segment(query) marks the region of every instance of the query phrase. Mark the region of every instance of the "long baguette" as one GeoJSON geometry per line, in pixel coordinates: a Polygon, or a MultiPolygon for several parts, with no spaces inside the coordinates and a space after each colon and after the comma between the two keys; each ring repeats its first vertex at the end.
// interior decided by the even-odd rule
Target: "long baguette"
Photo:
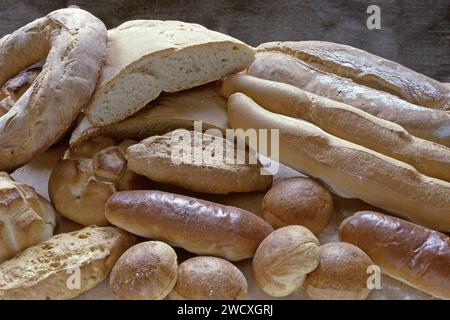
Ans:
{"type": "Polygon", "coordinates": [[[253,100],[239,92],[230,96],[228,102],[228,111],[230,124],[233,128],[250,129],[279,129],[279,158],[281,162],[306,174],[320,179],[330,186],[337,194],[345,197],[361,199],[369,203],[429,227],[444,231],[450,231],[450,183],[423,175],[409,165],[366,148],[338,138],[305,121],[292,118],[270,112],[257,105],[253,100]]]}
{"type": "Polygon", "coordinates": [[[401,127],[391,122],[381,119],[348,105],[315,95],[287,84],[261,79],[246,75],[235,75],[226,79],[222,88],[222,93],[227,97],[236,92],[242,92],[269,111],[299,118],[314,124],[323,130],[335,136],[376,151],[411,165],[424,174],[444,180],[450,181],[450,148],[425,140],[414,137],[401,127]]]}
{"type": "Polygon", "coordinates": [[[394,217],[371,211],[361,211],[343,221],[340,226],[340,238],[359,247],[368,254],[373,261],[380,266],[383,272],[396,279],[436,297],[444,299],[450,299],[450,238],[442,233],[434,231],[394,217]]]}

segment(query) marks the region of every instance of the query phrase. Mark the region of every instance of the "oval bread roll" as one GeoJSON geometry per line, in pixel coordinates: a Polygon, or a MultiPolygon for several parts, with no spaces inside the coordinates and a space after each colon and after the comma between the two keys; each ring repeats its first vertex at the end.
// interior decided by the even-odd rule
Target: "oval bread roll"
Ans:
{"type": "Polygon", "coordinates": [[[136,245],[128,249],[120,258],[115,265],[111,273],[110,280],[110,286],[114,299],[123,300],[160,300],[165,298],[170,292],[176,283],[178,266],[176,253],[170,246],[162,242],[156,241],[148,241],[136,245]]]}
{"type": "Polygon", "coordinates": [[[178,278],[175,286],[169,297],[173,300],[239,300],[245,298],[247,291],[247,283],[246,279],[240,270],[231,263],[223,259],[215,257],[208,257],[202,256],[189,259],[180,264],[178,268],[178,278]]]}
{"type": "Polygon", "coordinates": [[[199,255],[211,255],[223,257],[232,261],[241,260],[252,257],[260,242],[274,229],[262,219],[246,210],[180,195],[158,191],[124,191],[113,194],[107,202],[105,214],[108,221],[116,226],[143,237],[167,242],[174,246],[183,248],[199,255]]]}

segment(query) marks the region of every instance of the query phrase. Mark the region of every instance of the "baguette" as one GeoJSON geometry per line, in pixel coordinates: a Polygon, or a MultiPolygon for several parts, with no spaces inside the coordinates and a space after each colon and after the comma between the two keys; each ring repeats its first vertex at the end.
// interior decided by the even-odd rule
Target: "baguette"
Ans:
{"type": "Polygon", "coordinates": [[[235,75],[226,79],[221,90],[226,97],[237,92],[242,92],[269,111],[302,119],[319,127],[323,130],[335,136],[373,150],[411,165],[426,175],[444,180],[450,181],[450,148],[425,140],[414,137],[401,127],[393,123],[376,117],[351,106],[318,96],[287,84],[261,79],[246,75],[235,75]]]}
{"type": "Polygon", "coordinates": [[[193,198],[160,191],[125,191],[113,194],[109,199],[106,205],[105,214],[110,223],[130,232],[143,237],[163,241],[199,255],[212,255],[222,257],[232,261],[241,260],[252,257],[261,241],[273,230],[271,226],[259,217],[245,210],[193,198]]]}
{"type": "Polygon", "coordinates": [[[346,219],[341,224],[339,230],[341,239],[357,246],[367,253],[376,264],[380,266],[383,272],[396,279],[433,296],[444,299],[450,299],[450,238],[442,233],[431,230],[400,219],[375,212],[367,211],[361,211],[346,219]]]}
{"type": "Polygon", "coordinates": [[[271,51],[286,52],[322,71],[339,75],[352,80],[357,83],[394,94],[411,103],[430,108],[442,110],[450,110],[450,91],[444,84],[412,70],[402,65],[347,45],[321,41],[301,41],[297,42],[273,42],[262,44],[257,48],[263,51],[271,51]]]}
{"type": "Polygon", "coordinates": [[[259,51],[254,62],[248,69],[248,74],[257,77],[290,84],[307,91],[330,99],[345,103],[378,117],[398,124],[410,133],[421,138],[445,145],[450,147],[450,114],[440,110],[432,109],[415,105],[387,92],[359,84],[350,79],[320,70],[304,62],[287,52],[259,51]]]}
{"type": "Polygon", "coordinates": [[[122,253],[137,242],[137,237],[115,227],[89,227],[78,231],[57,235],[47,241],[29,248],[14,258],[0,265],[0,300],[19,299],[35,300],[56,299],[71,299],[92,288],[105,279],[122,253]],[[76,279],[78,273],[80,279],[76,279]]]}
{"type": "Polygon", "coordinates": [[[324,181],[334,192],[341,196],[351,198],[358,198],[369,203],[429,227],[444,231],[450,231],[450,183],[423,175],[409,165],[366,148],[335,137],[308,122],[272,113],[260,107],[251,99],[240,93],[230,95],[228,102],[228,111],[230,123],[233,128],[279,129],[279,159],[283,163],[306,174],[324,181]]]}

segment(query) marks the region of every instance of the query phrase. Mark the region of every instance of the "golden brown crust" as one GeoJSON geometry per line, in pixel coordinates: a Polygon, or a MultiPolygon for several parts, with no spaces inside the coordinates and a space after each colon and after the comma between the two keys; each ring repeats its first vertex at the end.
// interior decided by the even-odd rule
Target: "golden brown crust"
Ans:
{"type": "Polygon", "coordinates": [[[343,221],[340,227],[340,236],[343,241],[349,242],[359,247],[367,253],[377,265],[381,267],[383,272],[405,283],[436,297],[444,299],[450,299],[450,238],[446,235],[400,219],[372,211],[361,211],[343,221]]]}
{"type": "Polygon", "coordinates": [[[192,300],[237,300],[244,299],[247,293],[247,282],[242,272],[231,263],[221,258],[203,256],[189,259],[180,264],[178,268],[178,278],[175,286],[169,297],[173,300],[179,300],[183,299],[192,300]]]}
{"type": "Polygon", "coordinates": [[[174,287],[177,279],[177,272],[178,266],[176,253],[170,246],[162,242],[156,241],[148,241],[136,245],[128,249],[120,258],[115,265],[111,273],[110,282],[110,286],[114,299],[121,300],[160,300],[165,298],[174,287]]]}
{"type": "Polygon", "coordinates": [[[222,257],[232,261],[240,260],[252,257],[260,242],[272,231],[272,227],[262,219],[255,215],[242,209],[218,204],[185,196],[159,191],[125,191],[116,193],[110,197],[106,205],[106,217],[110,223],[140,236],[157,240],[165,241],[174,246],[181,247],[187,250],[200,255],[213,255],[222,257]]]}

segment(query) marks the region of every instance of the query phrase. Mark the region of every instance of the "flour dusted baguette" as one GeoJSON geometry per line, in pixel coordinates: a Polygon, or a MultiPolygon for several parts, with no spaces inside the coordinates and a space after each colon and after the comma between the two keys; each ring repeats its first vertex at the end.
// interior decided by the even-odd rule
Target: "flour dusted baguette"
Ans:
{"type": "Polygon", "coordinates": [[[351,79],[343,77],[337,74],[322,71],[296,57],[292,51],[259,51],[254,62],[248,69],[248,74],[257,77],[290,84],[307,91],[327,98],[345,103],[383,119],[399,124],[410,133],[418,137],[445,145],[450,147],[450,115],[444,111],[418,106],[387,92],[357,83],[351,79]]]}
{"type": "Polygon", "coordinates": [[[444,84],[399,64],[359,49],[346,45],[321,41],[300,41],[298,42],[271,42],[260,45],[259,49],[266,51],[277,51],[286,52],[322,71],[339,75],[350,79],[360,84],[394,94],[411,103],[435,109],[450,110],[450,91],[444,84]]]}
{"type": "Polygon", "coordinates": [[[414,166],[417,170],[427,175],[448,181],[450,181],[450,148],[425,140],[414,137],[401,127],[393,123],[376,117],[351,106],[318,96],[287,84],[261,79],[246,75],[234,75],[225,80],[222,90],[226,97],[237,92],[242,92],[269,111],[303,119],[319,127],[323,130],[335,136],[381,153],[414,166]]]}
{"type": "Polygon", "coordinates": [[[375,263],[380,266],[383,272],[396,279],[436,297],[444,299],[450,299],[450,238],[442,233],[431,230],[400,219],[376,212],[366,211],[361,211],[346,219],[340,225],[340,236],[342,240],[356,245],[368,254],[375,263]]]}
{"type": "Polygon", "coordinates": [[[113,194],[108,200],[105,211],[106,217],[112,224],[128,231],[146,238],[164,241],[174,246],[181,247],[199,255],[210,255],[219,256],[234,261],[252,257],[261,241],[273,230],[269,224],[257,216],[245,210],[185,196],[159,191],[126,191],[113,194]]]}
{"type": "Polygon", "coordinates": [[[49,240],[27,249],[13,259],[7,261],[0,265],[0,300],[19,299],[34,299],[39,300],[52,299],[70,299],[94,287],[106,278],[116,262],[125,251],[137,242],[137,237],[115,227],[89,227],[78,231],[56,235],[49,240]]]}
{"type": "Polygon", "coordinates": [[[369,203],[392,212],[429,227],[444,231],[450,231],[450,183],[429,177],[422,174],[409,165],[376,152],[333,136],[308,122],[272,113],[260,107],[251,99],[239,92],[230,96],[228,103],[228,111],[230,123],[233,128],[279,129],[279,159],[283,163],[306,174],[320,179],[330,186],[336,193],[342,196],[352,198],[359,198],[369,203]]]}

